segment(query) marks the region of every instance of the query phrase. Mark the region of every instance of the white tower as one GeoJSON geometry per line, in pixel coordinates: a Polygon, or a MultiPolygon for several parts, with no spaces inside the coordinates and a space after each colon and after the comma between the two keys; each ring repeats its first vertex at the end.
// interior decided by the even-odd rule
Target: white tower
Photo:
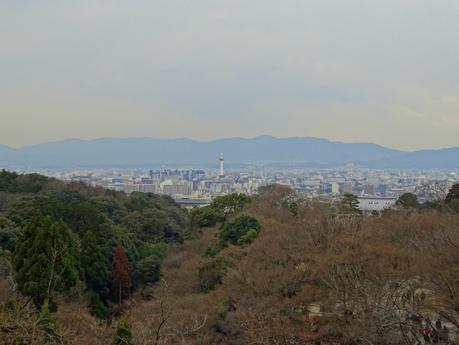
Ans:
{"type": "Polygon", "coordinates": [[[224,177],[225,176],[224,173],[224,156],[222,152],[220,155],[220,171],[219,175],[220,177],[224,177]]]}

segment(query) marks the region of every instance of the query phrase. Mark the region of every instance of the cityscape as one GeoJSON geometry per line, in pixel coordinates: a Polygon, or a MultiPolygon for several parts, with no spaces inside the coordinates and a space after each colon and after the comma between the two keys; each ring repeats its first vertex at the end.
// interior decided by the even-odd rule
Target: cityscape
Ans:
{"type": "Polygon", "coordinates": [[[46,0],[34,1],[0,0],[0,345],[459,345],[459,0],[282,0],[137,0],[46,0]]]}
{"type": "Polygon", "coordinates": [[[335,201],[340,199],[345,193],[355,194],[359,199],[361,209],[381,211],[394,205],[399,197],[406,193],[415,194],[420,202],[443,200],[453,184],[459,180],[458,170],[403,170],[397,169],[379,170],[348,166],[338,168],[318,169],[314,168],[304,169],[285,168],[276,170],[272,169],[225,169],[225,161],[223,152],[216,160],[215,168],[196,169],[178,168],[173,169],[165,167],[158,169],[125,168],[121,169],[112,168],[70,169],[55,170],[49,169],[36,171],[64,181],[82,182],[91,186],[97,186],[126,193],[139,192],[169,195],[179,204],[188,207],[209,205],[214,197],[235,193],[254,194],[260,187],[275,184],[291,187],[300,197],[308,200],[335,201]]]}

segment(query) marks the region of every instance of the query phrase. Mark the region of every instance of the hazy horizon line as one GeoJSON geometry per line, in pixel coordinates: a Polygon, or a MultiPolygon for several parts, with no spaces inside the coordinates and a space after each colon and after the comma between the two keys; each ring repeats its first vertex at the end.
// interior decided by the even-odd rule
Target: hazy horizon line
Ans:
{"type": "Polygon", "coordinates": [[[146,136],[106,136],[90,138],[82,138],[72,137],[61,139],[52,140],[19,146],[15,146],[13,145],[0,143],[2,145],[14,150],[19,150],[36,146],[63,142],[74,141],[92,142],[102,140],[130,140],[141,139],[164,140],[174,141],[175,140],[187,140],[206,143],[217,141],[238,139],[241,140],[252,140],[260,138],[267,137],[280,140],[285,139],[315,139],[327,141],[335,143],[350,144],[358,144],[377,145],[381,147],[407,153],[428,150],[439,150],[459,147],[459,145],[437,148],[420,148],[412,150],[401,149],[388,146],[374,142],[364,141],[351,141],[335,140],[327,137],[309,136],[278,136],[270,134],[259,134],[261,135],[249,136],[230,136],[226,137],[204,138],[182,137],[168,137],[146,136]]]}

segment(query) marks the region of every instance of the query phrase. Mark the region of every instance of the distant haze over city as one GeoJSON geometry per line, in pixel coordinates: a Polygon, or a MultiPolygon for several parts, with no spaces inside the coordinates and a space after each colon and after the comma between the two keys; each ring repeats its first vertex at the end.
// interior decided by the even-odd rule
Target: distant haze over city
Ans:
{"type": "Polygon", "coordinates": [[[441,169],[446,168],[459,168],[459,147],[437,150],[405,151],[397,150],[370,143],[346,143],[318,138],[301,137],[278,138],[270,136],[259,136],[254,138],[228,138],[206,141],[199,141],[191,139],[119,138],[104,138],[93,140],[71,139],[28,146],[18,149],[0,145],[0,167],[29,168],[110,167],[144,167],[177,166],[212,167],[217,165],[220,154],[223,153],[228,166],[239,167],[247,166],[280,168],[325,167],[336,167],[351,164],[362,167],[373,168],[441,169]]]}

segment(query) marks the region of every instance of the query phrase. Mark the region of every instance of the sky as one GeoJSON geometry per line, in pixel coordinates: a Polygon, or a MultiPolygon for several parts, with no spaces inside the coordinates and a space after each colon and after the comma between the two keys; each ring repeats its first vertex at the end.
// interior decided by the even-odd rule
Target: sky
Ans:
{"type": "Polygon", "coordinates": [[[370,142],[405,150],[459,146],[459,0],[133,0],[0,0],[0,143],[15,147],[69,138],[138,137],[214,139],[224,137],[253,137],[259,135],[320,137],[347,142],[370,142]]]}

